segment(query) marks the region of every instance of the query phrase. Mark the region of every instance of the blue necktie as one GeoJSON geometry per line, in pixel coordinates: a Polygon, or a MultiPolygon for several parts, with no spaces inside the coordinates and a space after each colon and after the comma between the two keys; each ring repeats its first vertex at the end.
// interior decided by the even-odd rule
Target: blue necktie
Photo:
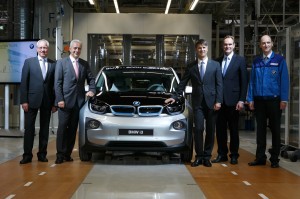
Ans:
{"type": "Polygon", "coordinates": [[[224,59],[225,61],[222,74],[224,75],[222,76],[225,76],[227,68],[228,67],[227,64],[228,57],[225,57],[224,59]]]}

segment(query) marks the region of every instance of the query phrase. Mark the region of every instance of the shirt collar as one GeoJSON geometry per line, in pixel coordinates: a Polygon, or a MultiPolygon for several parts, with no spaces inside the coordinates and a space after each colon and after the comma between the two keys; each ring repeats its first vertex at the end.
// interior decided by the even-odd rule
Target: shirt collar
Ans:
{"type": "Polygon", "coordinates": [[[273,51],[272,51],[266,56],[267,55],[263,54],[263,59],[265,59],[267,57],[269,60],[271,56],[273,51]]]}
{"type": "Polygon", "coordinates": [[[203,61],[205,65],[206,65],[208,61],[208,57],[205,57],[205,58],[201,60],[201,59],[198,58],[198,64],[200,65],[202,61],[203,61]]]}
{"type": "Polygon", "coordinates": [[[71,60],[72,64],[74,61],[78,61],[78,59],[73,58],[75,57],[69,56],[71,60]]]}
{"type": "Polygon", "coordinates": [[[38,55],[38,60],[40,61],[45,60],[45,62],[47,62],[47,58],[42,58],[42,57],[38,55]]]}
{"type": "Polygon", "coordinates": [[[226,57],[230,60],[231,60],[234,54],[234,52],[232,52],[228,55],[224,55],[224,60],[226,57]]]}

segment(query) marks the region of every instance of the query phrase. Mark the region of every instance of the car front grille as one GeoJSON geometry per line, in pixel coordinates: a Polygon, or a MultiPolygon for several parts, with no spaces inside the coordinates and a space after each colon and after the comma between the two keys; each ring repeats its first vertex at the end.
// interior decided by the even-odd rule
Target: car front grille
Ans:
{"type": "Polygon", "coordinates": [[[150,106],[140,106],[136,108],[136,107],[128,105],[111,105],[110,108],[112,113],[117,116],[133,116],[136,114],[138,114],[140,116],[146,116],[144,117],[151,116],[159,116],[162,112],[163,110],[163,106],[156,105],[150,106]]]}

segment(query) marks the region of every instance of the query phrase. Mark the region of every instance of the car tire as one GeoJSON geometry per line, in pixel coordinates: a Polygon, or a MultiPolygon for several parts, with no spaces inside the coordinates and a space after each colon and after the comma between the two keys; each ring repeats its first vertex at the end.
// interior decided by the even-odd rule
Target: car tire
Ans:
{"type": "Polygon", "coordinates": [[[85,152],[83,149],[79,149],[79,156],[81,161],[90,161],[92,157],[92,153],[85,152]]]}
{"type": "Polygon", "coordinates": [[[181,161],[185,163],[190,163],[192,158],[193,152],[193,150],[191,149],[188,150],[181,153],[181,161]]]}

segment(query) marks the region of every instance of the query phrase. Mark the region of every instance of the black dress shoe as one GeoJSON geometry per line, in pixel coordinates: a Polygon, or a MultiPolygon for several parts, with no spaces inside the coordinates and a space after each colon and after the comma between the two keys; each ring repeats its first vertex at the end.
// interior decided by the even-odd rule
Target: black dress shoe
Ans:
{"type": "Polygon", "coordinates": [[[262,165],[266,165],[266,161],[264,160],[260,161],[256,160],[253,161],[248,163],[249,166],[255,166],[262,165]]]}
{"type": "Polygon", "coordinates": [[[20,164],[26,164],[32,162],[32,158],[28,157],[23,157],[23,158],[20,162],[20,164]]]}
{"type": "Polygon", "coordinates": [[[212,167],[212,165],[210,161],[211,160],[203,160],[203,166],[208,167],[212,167]]]}
{"type": "Polygon", "coordinates": [[[215,163],[225,162],[229,160],[228,159],[227,156],[222,156],[218,155],[215,159],[210,162],[215,163]]]}
{"type": "Polygon", "coordinates": [[[42,156],[40,156],[39,158],[38,156],[38,161],[41,162],[48,162],[48,159],[46,157],[42,156]]]}
{"type": "Polygon", "coordinates": [[[234,157],[232,157],[230,163],[231,164],[236,165],[234,164],[238,164],[238,159],[234,157]]]}
{"type": "Polygon", "coordinates": [[[279,163],[277,162],[271,162],[271,168],[279,168],[279,163]]]}
{"type": "Polygon", "coordinates": [[[196,159],[191,165],[191,167],[196,167],[202,164],[202,159],[198,158],[196,158],[196,159]]]}
{"type": "Polygon", "coordinates": [[[55,164],[62,164],[63,162],[63,158],[57,158],[55,162],[55,164]]]}
{"type": "Polygon", "coordinates": [[[73,158],[71,156],[67,156],[63,159],[67,162],[69,162],[73,161],[73,158]]]}

